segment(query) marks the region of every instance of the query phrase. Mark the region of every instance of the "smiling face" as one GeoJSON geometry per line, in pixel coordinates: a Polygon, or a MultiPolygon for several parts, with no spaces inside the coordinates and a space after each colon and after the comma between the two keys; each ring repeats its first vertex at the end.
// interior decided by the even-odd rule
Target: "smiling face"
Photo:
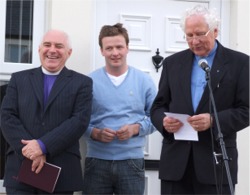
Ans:
{"type": "Polygon", "coordinates": [[[121,35],[116,35],[118,36],[114,36],[104,37],[102,40],[102,45],[101,52],[104,57],[105,57],[106,65],[106,69],[109,73],[113,75],[118,76],[124,73],[127,69],[127,64],[126,59],[128,52],[128,47],[126,43],[125,38],[121,35]]]}
{"type": "Polygon", "coordinates": [[[39,47],[39,53],[42,66],[48,71],[51,72],[56,72],[60,70],[64,67],[67,60],[70,56],[72,52],[72,49],[70,48],[67,35],[63,32],[61,31],[51,30],[44,35],[43,40],[39,47]]]}

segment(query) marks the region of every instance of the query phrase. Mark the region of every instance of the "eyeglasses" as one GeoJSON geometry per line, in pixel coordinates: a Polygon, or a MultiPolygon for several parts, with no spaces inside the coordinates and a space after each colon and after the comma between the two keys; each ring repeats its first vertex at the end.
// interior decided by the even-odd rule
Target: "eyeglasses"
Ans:
{"type": "Polygon", "coordinates": [[[195,39],[199,41],[203,41],[208,35],[211,30],[210,28],[206,33],[200,33],[194,36],[190,36],[186,35],[185,36],[187,42],[191,42],[195,39]]]}

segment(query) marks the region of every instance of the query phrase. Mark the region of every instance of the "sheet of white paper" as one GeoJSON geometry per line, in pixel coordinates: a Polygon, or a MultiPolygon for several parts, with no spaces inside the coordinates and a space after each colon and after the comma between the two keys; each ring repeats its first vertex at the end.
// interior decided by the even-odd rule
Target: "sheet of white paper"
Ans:
{"type": "Polygon", "coordinates": [[[181,114],[165,112],[164,114],[167,116],[175,118],[179,120],[183,123],[183,125],[174,135],[175,140],[185,140],[194,141],[198,141],[198,135],[197,131],[195,131],[191,125],[187,122],[187,118],[190,116],[186,114],[181,114]]]}

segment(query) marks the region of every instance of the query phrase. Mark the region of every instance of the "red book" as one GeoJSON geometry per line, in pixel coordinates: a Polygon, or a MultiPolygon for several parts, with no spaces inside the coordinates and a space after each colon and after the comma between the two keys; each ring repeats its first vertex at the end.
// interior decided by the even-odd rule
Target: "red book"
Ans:
{"type": "Polygon", "coordinates": [[[16,179],[21,182],[32,186],[44,191],[51,193],[53,193],[54,190],[59,176],[60,175],[61,167],[45,162],[45,163],[41,171],[37,174],[31,170],[32,162],[33,161],[26,158],[25,159],[22,163],[21,167],[19,171],[18,178],[16,179]]]}

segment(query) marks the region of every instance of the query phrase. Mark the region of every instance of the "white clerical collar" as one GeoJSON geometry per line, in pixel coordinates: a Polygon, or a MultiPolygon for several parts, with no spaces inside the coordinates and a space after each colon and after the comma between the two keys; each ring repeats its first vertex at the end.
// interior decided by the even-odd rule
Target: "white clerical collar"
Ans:
{"type": "Polygon", "coordinates": [[[43,67],[42,68],[42,72],[47,75],[59,75],[59,73],[60,73],[62,69],[56,72],[50,72],[43,67]]]}

